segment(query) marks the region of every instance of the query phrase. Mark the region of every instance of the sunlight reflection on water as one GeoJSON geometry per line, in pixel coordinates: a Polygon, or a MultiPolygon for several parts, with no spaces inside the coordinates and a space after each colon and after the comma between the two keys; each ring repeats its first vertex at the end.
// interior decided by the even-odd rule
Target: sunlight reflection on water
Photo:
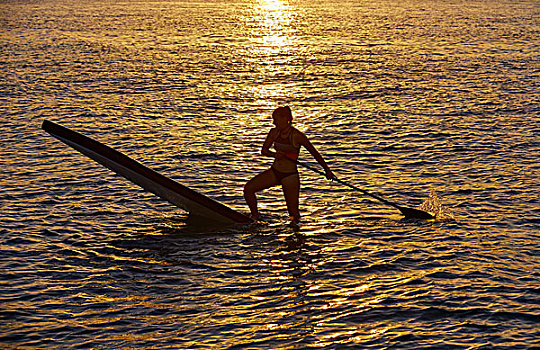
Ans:
{"type": "MultiPolygon", "coordinates": [[[[92,2],[81,4],[53,0],[42,2],[1,2],[3,21],[1,60],[2,84],[0,163],[3,173],[0,191],[1,268],[0,293],[2,327],[0,341],[2,347],[251,348],[344,347],[528,347],[538,340],[538,170],[538,8],[534,1],[469,3],[465,9],[461,2],[332,1],[216,1],[92,2]],[[271,110],[282,104],[292,105],[296,127],[306,132],[340,178],[395,202],[437,213],[438,221],[408,222],[396,210],[303,169],[301,202],[304,218],[299,232],[286,225],[287,213],[279,187],[260,194],[264,224],[226,228],[189,220],[186,215],[42,133],[39,126],[44,118],[59,122],[111,146],[158,171],[245,213],[242,188],[247,179],[270,166],[270,159],[259,158],[259,149],[271,125],[271,110]]],[[[304,150],[300,160],[317,166],[304,150]]]]}

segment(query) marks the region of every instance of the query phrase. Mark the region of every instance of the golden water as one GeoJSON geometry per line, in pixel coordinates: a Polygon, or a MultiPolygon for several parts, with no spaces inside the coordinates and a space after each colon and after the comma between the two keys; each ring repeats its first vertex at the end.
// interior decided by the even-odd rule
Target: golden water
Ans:
{"type": "MultiPolygon", "coordinates": [[[[43,0],[0,2],[0,116],[2,123],[0,142],[0,269],[0,348],[344,348],[525,348],[539,345],[539,166],[539,7],[536,1],[361,1],[253,0],[86,2],[43,0]],[[399,204],[435,212],[439,220],[423,222],[403,221],[398,211],[302,168],[301,207],[304,217],[300,235],[286,226],[287,216],[280,188],[260,194],[264,225],[225,228],[190,222],[182,211],[154,197],[50,137],[39,128],[43,118],[58,122],[103,142],[170,177],[241,211],[248,211],[242,199],[242,184],[272,162],[259,156],[259,149],[271,125],[271,110],[287,103],[293,108],[295,126],[306,133],[341,179],[399,204]]],[[[317,166],[303,150],[301,160],[317,166]]]]}

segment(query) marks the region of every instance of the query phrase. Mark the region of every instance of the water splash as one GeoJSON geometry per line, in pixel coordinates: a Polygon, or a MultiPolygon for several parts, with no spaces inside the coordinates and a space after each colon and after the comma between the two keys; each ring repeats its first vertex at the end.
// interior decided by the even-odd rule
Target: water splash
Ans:
{"type": "Polygon", "coordinates": [[[428,198],[420,205],[419,209],[427,212],[432,214],[439,220],[454,220],[455,218],[451,210],[445,207],[441,204],[441,200],[437,193],[432,189],[428,198]]]}

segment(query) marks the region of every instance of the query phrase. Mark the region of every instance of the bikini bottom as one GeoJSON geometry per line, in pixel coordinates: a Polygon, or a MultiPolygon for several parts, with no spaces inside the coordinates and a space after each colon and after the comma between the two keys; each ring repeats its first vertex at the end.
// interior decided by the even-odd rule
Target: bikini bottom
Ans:
{"type": "Polygon", "coordinates": [[[282,182],[282,180],[290,176],[298,174],[298,170],[297,170],[293,172],[282,172],[277,170],[272,166],[270,169],[274,174],[279,182],[282,182]]]}

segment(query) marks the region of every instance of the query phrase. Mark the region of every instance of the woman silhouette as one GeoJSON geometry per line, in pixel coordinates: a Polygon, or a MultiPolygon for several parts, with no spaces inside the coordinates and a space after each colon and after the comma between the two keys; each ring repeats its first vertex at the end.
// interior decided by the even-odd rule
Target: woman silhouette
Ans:
{"type": "Polygon", "coordinates": [[[290,107],[286,106],[277,108],[272,114],[274,127],[270,130],[265,140],[261,150],[262,155],[275,158],[271,168],[262,172],[247,182],[244,188],[244,197],[250,209],[251,217],[256,220],[260,217],[257,207],[257,202],[256,193],[260,191],[274,186],[281,185],[283,190],[289,214],[292,222],[296,224],[300,221],[299,204],[299,199],[300,181],[296,161],[299,155],[300,147],[304,146],[324,169],[328,179],[334,179],[335,177],[323,158],[306,136],[306,135],[292,126],[292,113],[290,107]],[[271,145],[274,145],[275,152],[270,150],[271,145]]]}

